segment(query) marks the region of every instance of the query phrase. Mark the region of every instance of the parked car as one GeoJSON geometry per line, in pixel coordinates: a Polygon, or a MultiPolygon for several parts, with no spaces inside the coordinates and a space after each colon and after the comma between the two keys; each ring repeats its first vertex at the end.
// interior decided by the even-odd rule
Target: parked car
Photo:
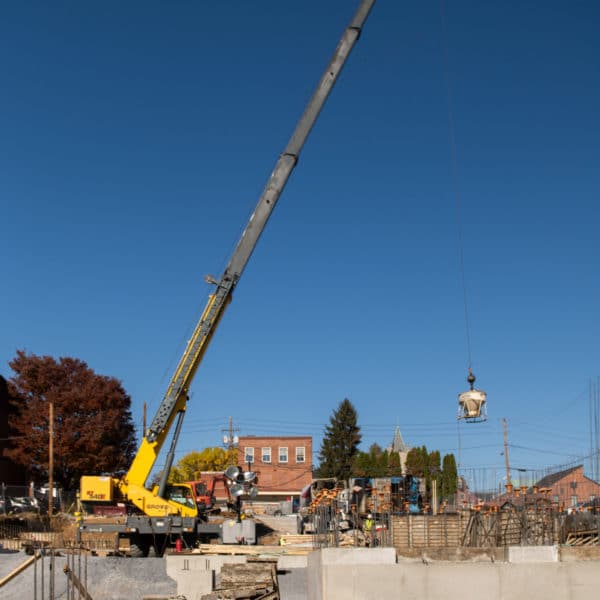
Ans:
{"type": "Polygon", "coordinates": [[[39,504],[37,499],[29,497],[7,497],[5,500],[5,512],[8,514],[15,514],[31,512],[39,512],[39,504]]]}

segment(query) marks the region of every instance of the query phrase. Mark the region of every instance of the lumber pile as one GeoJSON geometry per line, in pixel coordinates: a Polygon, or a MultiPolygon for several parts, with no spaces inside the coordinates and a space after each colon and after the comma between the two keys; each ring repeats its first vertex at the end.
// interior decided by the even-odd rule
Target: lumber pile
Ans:
{"type": "Polygon", "coordinates": [[[309,534],[282,534],[280,537],[280,542],[279,542],[281,546],[313,546],[314,542],[313,535],[309,534]]]}
{"type": "Polygon", "coordinates": [[[332,505],[337,499],[337,497],[340,491],[339,489],[320,489],[310,503],[309,508],[309,513],[314,513],[317,508],[319,507],[332,505]]]}
{"type": "Polygon", "coordinates": [[[565,543],[566,545],[573,546],[598,545],[598,530],[589,530],[587,531],[582,531],[572,532],[568,533],[565,543]]]}
{"type": "Polygon", "coordinates": [[[217,584],[214,591],[202,596],[202,600],[231,600],[235,599],[262,600],[279,600],[279,595],[276,571],[276,560],[242,564],[224,564],[221,569],[217,584]]]}
{"type": "Polygon", "coordinates": [[[213,544],[202,544],[200,547],[191,551],[192,554],[223,555],[271,556],[292,555],[305,555],[311,551],[312,547],[261,545],[235,545],[213,544]]]}
{"type": "Polygon", "coordinates": [[[393,509],[391,485],[391,481],[384,479],[375,479],[373,488],[367,502],[367,510],[370,512],[391,512],[393,509]]]}

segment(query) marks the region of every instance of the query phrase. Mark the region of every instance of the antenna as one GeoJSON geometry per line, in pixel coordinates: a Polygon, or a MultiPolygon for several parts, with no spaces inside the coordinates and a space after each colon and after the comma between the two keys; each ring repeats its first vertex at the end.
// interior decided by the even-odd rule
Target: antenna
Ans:
{"type": "Polygon", "coordinates": [[[229,425],[227,429],[220,430],[225,434],[223,437],[223,443],[227,448],[228,458],[230,465],[235,465],[237,462],[237,456],[234,456],[234,452],[237,448],[239,443],[239,439],[238,435],[235,435],[234,432],[239,432],[239,428],[233,428],[233,421],[231,416],[229,416],[229,425]]]}
{"type": "Polygon", "coordinates": [[[503,430],[504,446],[504,450],[506,473],[506,482],[507,486],[512,485],[511,477],[509,456],[508,449],[508,441],[507,422],[506,418],[503,418],[503,430]]]}

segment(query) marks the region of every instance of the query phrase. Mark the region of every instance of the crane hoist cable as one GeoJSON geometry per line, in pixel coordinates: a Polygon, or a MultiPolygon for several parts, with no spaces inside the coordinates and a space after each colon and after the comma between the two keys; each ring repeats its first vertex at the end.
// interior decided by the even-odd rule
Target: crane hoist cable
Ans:
{"type": "MultiPolygon", "coordinates": [[[[467,380],[470,386],[470,390],[459,395],[459,413],[458,418],[471,422],[478,422],[487,420],[486,411],[486,392],[474,389],[475,377],[472,371],[472,355],[471,330],[465,268],[463,231],[462,224],[462,196],[457,164],[457,156],[456,129],[449,64],[446,23],[444,8],[444,0],[440,0],[441,35],[444,75],[446,86],[447,108],[451,161],[452,183],[455,201],[457,233],[458,240],[459,268],[462,291],[466,342],[468,376],[467,380]]],[[[460,429],[459,431],[459,445],[460,443],[460,429]]]]}
{"type": "Polygon", "coordinates": [[[459,257],[459,267],[462,291],[465,327],[467,356],[467,365],[470,377],[472,373],[472,358],[470,324],[468,301],[465,270],[463,233],[462,228],[462,197],[457,165],[457,158],[456,129],[453,102],[452,88],[450,76],[446,24],[444,9],[444,0],[440,0],[440,10],[442,30],[442,42],[444,75],[446,86],[448,124],[449,129],[452,181],[455,202],[459,257]]]}

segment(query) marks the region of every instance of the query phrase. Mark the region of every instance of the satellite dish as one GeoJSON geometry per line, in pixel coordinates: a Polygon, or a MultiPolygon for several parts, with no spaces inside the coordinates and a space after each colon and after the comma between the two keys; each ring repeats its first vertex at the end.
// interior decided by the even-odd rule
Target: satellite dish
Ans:
{"type": "Polygon", "coordinates": [[[251,471],[250,471],[243,473],[244,481],[247,482],[252,482],[256,477],[256,473],[251,471]]]}
{"type": "Polygon", "coordinates": [[[237,478],[241,471],[240,471],[239,467],[235,466],[231,466],[226,469],[226,470],[224,474],[228,479],[233,480],[237,479],[237,478]]]}
{"type": "Polygon", "coordinates": [[[245,492],[243,485],[239,484],[235,484],[231,486],[230,491],[231,495],[235,497],[237,497],[242,496],[245,492]]]}
{"type": "Polygon", "coordinates": [[[255,499],[258,495],[258,488],[257,486],[253,486],[250,488],[249,495],[251,499],[255,499]]]}

